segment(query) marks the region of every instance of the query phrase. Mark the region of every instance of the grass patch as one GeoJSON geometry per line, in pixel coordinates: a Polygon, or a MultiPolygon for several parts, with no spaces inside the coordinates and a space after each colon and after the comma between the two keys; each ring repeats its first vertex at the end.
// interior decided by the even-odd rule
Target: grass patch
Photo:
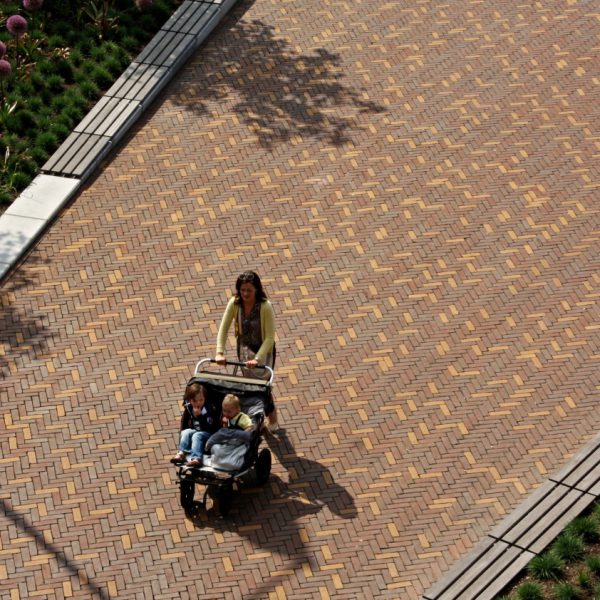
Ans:
{"type": "Polygon", "coordinates": [[[24,9],[21,2],[3,2],[0,8],[0,41],[7,47],[0,70],[0,213],[10,204],[38,173],[40,168],[68,135],[72,129],[120,75],[180,4],[182,0],[155,0],[149,8],[139,9],[135,0],[112,0],[96,3],[79,0],[45,0],[40,10],[30,13],[24,9]],[[6,29],[7,18],[17,14],[27,20],[27,32],[15,37],[6,29]]]}

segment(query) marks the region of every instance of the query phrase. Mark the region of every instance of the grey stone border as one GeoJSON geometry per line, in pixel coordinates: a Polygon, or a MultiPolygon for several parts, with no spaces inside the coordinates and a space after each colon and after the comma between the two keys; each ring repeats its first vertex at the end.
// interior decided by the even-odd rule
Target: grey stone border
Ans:
{"type": "Polygon", "coordinates": [[[57,215],[78,193],[87,179],[95,173],[99,165],[123,138],[156,97],[211,33],[237,0],[185,0],[150,42],[84,118],[42,168],[41,172],[0,217],[0,284],[5,280],[57,215]]]}
{"type": "Polygon", "coordinates": [[[533,557],[543,552],[568,523],[583,512],[600,494],[600,433],[588,443],[563,467],[538,488],[519,506],[500,523],[438,582],[424,594],[423,600],[491,600],[516,577],[533,557]]]}

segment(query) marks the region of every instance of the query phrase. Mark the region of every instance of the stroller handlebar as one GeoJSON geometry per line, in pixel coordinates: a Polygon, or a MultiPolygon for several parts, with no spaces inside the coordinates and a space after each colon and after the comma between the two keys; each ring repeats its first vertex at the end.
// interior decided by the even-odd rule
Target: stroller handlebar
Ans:
{"type": "MultiPolygon", "coordinates": [[[[269,374],[269,379],[268,383],[271,384],[274,378],[274,370],[270,366],[266,365],[258,365],[252,368],[266,370],[269,374]]],[[[218,364],[214,358],[204,358],[199,361],[196,365],[195,372],[198,373],[202,365],[211,363],[214,364],[218,364]]],[[[237,367],[246,367],[246,363],[235,361],[226,361],[224,365],[229,365],[237,367]]]]}

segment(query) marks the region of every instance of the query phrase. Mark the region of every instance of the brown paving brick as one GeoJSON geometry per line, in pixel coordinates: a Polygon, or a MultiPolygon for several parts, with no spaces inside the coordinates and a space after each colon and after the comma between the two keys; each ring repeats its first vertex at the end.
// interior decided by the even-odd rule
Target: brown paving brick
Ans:
{"type": "Polygon", "coordinates": [[[589,2],[508,6],[477,2],[314,3],[241,3],[163,95],[125,145],[49,231],[1,291],[0,366],[2,373],[0,589],[1,597],[228,598],[416,598],[598,430],[598,208],[598,72],[596,62],[599,26],[589,2]],[[276,393],[287,435],[270,445],[276,457],[270,486],[240,494],[227,521],[204,515],[186,521],[167,461],[175,444],[181,391],[197,359],[212,353],[220,313],[239,270],[259,269],[276,308],[279,364],[276,393]]]}

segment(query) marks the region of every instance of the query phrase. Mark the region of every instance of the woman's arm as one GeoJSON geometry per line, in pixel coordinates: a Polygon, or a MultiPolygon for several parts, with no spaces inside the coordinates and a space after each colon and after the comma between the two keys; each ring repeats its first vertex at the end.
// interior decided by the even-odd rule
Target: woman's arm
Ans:
{"type": "Polygon", "coordinates": [[[262,343],[258,351],[255,356],[255,359],[258,363],[263,364],[268,354],[272,351],[275,341],[275,320],[273,308],[271,304],[267,299],[261,304],[261,326],[263,337],[262,343]]]}
{"type": "Polygon", "coordinates": [[[228,333],[236,311],[235,299],[233,296],[229,301],[222,317],[217,336],[216,349],[216,360],[219,361],[219,355],[224,358],[223,354],[225,349],[228,333]]]}

